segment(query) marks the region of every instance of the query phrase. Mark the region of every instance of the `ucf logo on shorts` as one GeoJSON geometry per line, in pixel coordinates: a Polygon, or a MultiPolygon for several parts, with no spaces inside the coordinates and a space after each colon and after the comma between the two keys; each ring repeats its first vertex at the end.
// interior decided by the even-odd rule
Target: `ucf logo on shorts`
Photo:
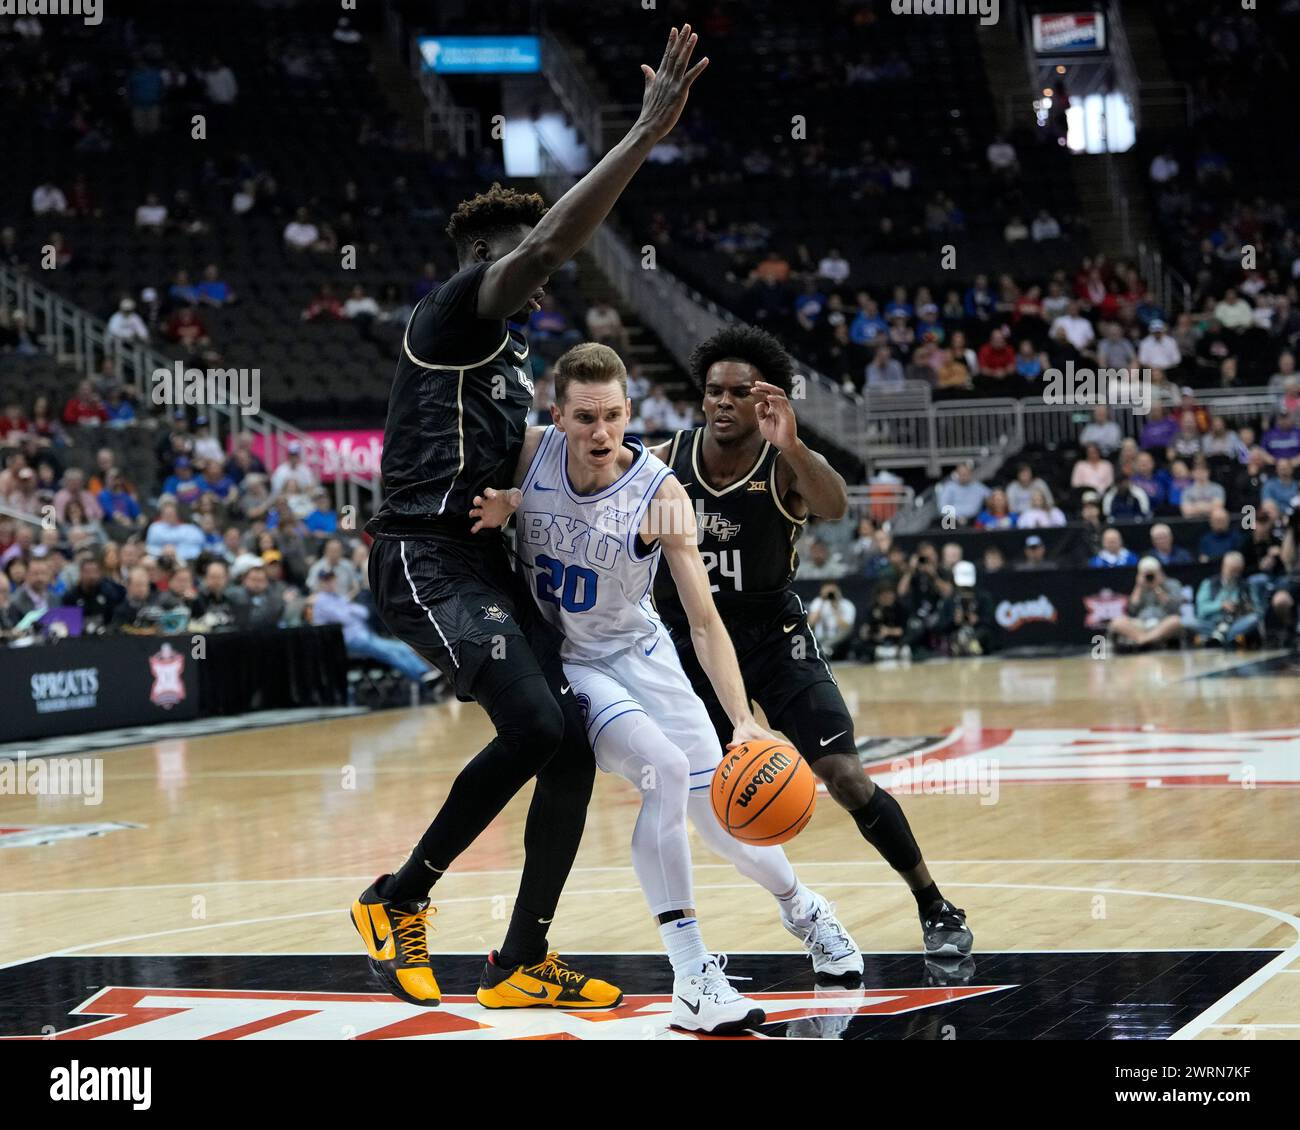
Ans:
{"type": "Polygon", "coordinates": [[[507,613],[496,604],[492,604],[483,608],[485,618],[501,623],[505,622],[507,618],[507,613]]]}
{"type": "Polygon", "coordinates": [[[714,512],[700,512],[698,520],[698,525],[701,531],[721,541],[728,541],[740,531],[740,524],[730,522],[722,514],[714,512]]]}

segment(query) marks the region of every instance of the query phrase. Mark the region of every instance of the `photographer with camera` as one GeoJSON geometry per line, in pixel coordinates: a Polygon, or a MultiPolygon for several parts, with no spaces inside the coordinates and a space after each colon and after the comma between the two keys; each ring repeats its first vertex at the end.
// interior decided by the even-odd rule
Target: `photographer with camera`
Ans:
{"type": "Polygon", "coordinates": [[[818,597],[811,602],[808,614],[808,623],[818,645],[828,660],[838,660],[847,657],[856,620],[856,606],[844,597],[838,585],[830,581],[822,586],[818,597]]]}
{"type": "Polygon", "coordinates": [[[894,584],[888,581],[880,581],[873,590],[871,607],[865,615],[857,633],[854,654],[861,662],[871,662],[878,659],[910,658],[910,650],[901,646],[906,626],[907,616],[900,601],[894,584]]]}
{"type": "Polygon", "coordinates": [[[1231,645],[1261,644],[1261,617],[1250,588],[1244,578],[1244,557],[1235,549],[1224,556],[1219,575],[1206,578],[1198,588],[1195,604],[1195,619],[1189,626],[1194,630],[1198,644],[1223,647],[1231,645]]]}
{"type": "Polygon", "coordinates": [[[1159,560],[1148,554],[1139,563],[1134,588],[1129,598],[1125,614],[1118,617],[1109,624],[1109,636],[1120,650],[1140,650],[1180,638],[1183,631],[1181,608],[1183,601],[1181,583],[1166,575],[1159,560]]]}
{"type": "Polygon", "coordinates": [[[897,591],[907,617],[902,643],[913,655],[933,650],[937,642],[935,631],[938,626],[940,605],[953,591],[950,574],[939,565],[938,553],[931,542],[921,542],[910,559],[899,581],[897,591]]]}
{"type": "Polygon", "coordinates": [[[954,589],[940,606],[938,627],[946,642],[949,654],[955,657],[977,656],[987,654],[996,649],[997,639],[992,602],[988,594],[976,590],[976,569],[973,563],[963,561],[957,563],[953,570],[954,589]]]}

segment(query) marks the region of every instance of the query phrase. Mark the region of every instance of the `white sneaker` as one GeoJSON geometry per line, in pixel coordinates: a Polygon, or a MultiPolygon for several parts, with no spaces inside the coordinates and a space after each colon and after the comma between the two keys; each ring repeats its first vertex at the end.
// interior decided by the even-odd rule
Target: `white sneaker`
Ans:
{"type": "Polygon", "coordinates": [[[723,972],[726,961],[726,955],[710,955],[698,974],[674,979],[671,1024],[674,1028],[714,1035],[735,1034],[763,1023],[767,1015],[755,1002],[737,993],[723,972]]]}
{"type": "Polygon", "coordinates": [[[866,1002],[866,989],[860,985],[854,989],[814,987],[812,1004],[813,1014],[787,1022],[785,1038],[822,1039],[843,1039],[844,1033],[857,1015],[857,1009],[866,1002]]]}
{"type": "Polygon", "coordinates": [[[864,961],[860,950],[834,914],[834,906],[822,896],[814,893],[812,899],[805,908],[806,917],[797,922],[782,915],[783,926],[802,941],[813,963],[814,972],[819,976],[845,979],[863,976],[864,961]]]}

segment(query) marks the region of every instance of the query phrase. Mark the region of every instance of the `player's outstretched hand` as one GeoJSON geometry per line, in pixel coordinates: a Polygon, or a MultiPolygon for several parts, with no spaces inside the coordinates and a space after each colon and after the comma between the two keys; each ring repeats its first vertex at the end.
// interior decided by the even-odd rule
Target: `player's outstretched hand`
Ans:
{"type": "Polygon", "coordinates": [[[683,112],[691,86],[700,73],[707,67],[709,60],[705,57],[692,67],[689,62],[699,37],[691,31],[691,25],[686,24],[680,30],[673,28],[670,32],[664,55],[657,71],[644,63],[641,67],[645,82],[640,124],[647,128],[656,140],[660,140],[672,130],[683,112]]]}
{"type": "Polygon", "coordinates": [[[781,743],[781,739],[759,725],[755,719],[751,718],[735,727],[732,740],[726,748],[731,749],[746,743],[781,743]]]}
{"type": "Polygon", "coordinates": [[[797,425],[793,408],[785,392],[777,386],[763,381],[755,381],[751,386],[751,393],[755,398],[755,410],[761,437],[779,450],[785,450],[794,445],[797,438],[797,425]]]}
{"type": "Polygon", "coordinates": [[[471,533],[476,533],[483,529],[504,527],[522,501],[521,491],[517,488],[512,488],[502,491],[487,487],[483,494],[475,496],[469,515],[471,519],[477,519],[471,529],[471,533]]]}

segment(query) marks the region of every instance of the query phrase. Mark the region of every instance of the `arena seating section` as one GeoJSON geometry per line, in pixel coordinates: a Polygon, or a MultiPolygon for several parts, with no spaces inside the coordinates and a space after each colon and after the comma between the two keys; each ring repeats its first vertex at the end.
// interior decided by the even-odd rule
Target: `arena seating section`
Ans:
{"type": "Polygon", "coordinates": [[[1234,263],[1202,257],[1202,240],[1211,238],[1215,252],[1234,236],[1256,248],[1260,272],[1280,271],[1285,280],[1299,251],[1293,237],[1283,245],[1283,235],[1295,225],[1295,186],[1300,180],[1300,150],[1288,140],[1294,131],[1285,116],[1300,95],[1300,74],[1292,62],[1300,51],[1300,12],[1295,5],[1261,5],[1245,13],[1235,0],[1206,0],[1191,9],[1175,0],[1162,0],[1156,22],[1171,75],[1190,88],[1192,119],[1190,128],[1173,131],[1144,131],[1138,142],[1145,161],[1170,148],[1182,167],[1184,191],[1163,193],[1153,184],[1151,204],[1160,224],[1169,259],[1194,287],[1194,306],[1199,309],[1206,294],[1239,277],[1240,258],[1234,263]],[[1216,170],[1225,167],[1230,175],[1221,177],[1216,170]]]}
{"type": "MultiPolygon", "coordinates": [[[[86,29],[76,21],[54,21],[40,51],[7,40],[1,78],[0,121],[9,169],[37,170],[67,192],[75,177],[84,173],[102,218],[32,217],[30,198],[35,184],[11,175],[0,184],[0,226],[15,227],[24,261],[34,267],[51,231],[60,230],[75,256],[67,269],[36,273],[40,282],[105,318],[122,297],[150,286],[165,294],[177,270],[186,269],[194,281],[213,262],[241,300],[235,307],[201,312],[223,364],[261,368],[264,407],[304,426],[381,425],[392,373],[396,331],[370,342],[347,322],[302,323],[300,315],[322,283],[331,282],[340,300],[358,282],[376,299],[392,283],[405,301],[428,261],[442,280],[455,268],[444,230],[447,207],[503,172],[396,145],[395,117],[376,85],[367,48],[341,49],[330,40],[337,9],[278,11],[237,0],[187,7],[184,23],[158,16],[175,5],[149,2],[133,5],[150,34],[130,43],[118,37],[121,23],[86,29]],[[193,85],[168,99],[162,132],[152,138],[135,137],[122,91],[129,70],[141,53],[178,68],[205,66],[214,55],[230,65],[241,85],[238,103],[226,110],[215,109],[193,85]],[[360,228],[356,271],[341,270],[338,254],[289,255],[282,247],[282,229],[299,205],[335,227],[341,244],[353,241],[339,223],[347,182],[355,181],[362,207],[351,209],[360,228]],[[151,191],[168,204],[181,189],[189,192],[207,233],[153,237],[135,231],[134,211],[151,191]],[[231,215],[231,198],[244,175],[254,172],[273,177],[279,192],[243,218],[231,215]],[[94,122],[113,144],[107,152],[75,151],[79,116],[94,122]],[[316,78],[291,79],[281,62],[289,51],[304,53],[316,78]],[[208,140],[190,140],[190,116],[207,114],[208,140]],[[59,49],[76,39],[76,52],[59,49]],[[410,192],[394,187],[404,177],[410,192]]],[[[579,325],[585,307],[565,293],[565,280],[557,278],[562,306],[579,325]]]]}
{"type": "MultiPolygon", "coordinates": [[[[712,66],[693,96],[680,129],[691,163],[650,166],[633,184],[621,213],[639,238],[668,230],[664,261],[702,291],[745,314],[744,278],[758,254],[732,256],[683,242],[696,220],[707,219],[712,238],[733,225],[758,224],[771,232],[770,241],[798,271],[803,246],[814,264],[831,248],[839,248],[854,269],[847,291],[869,286],[885,299],[892,284],[943,283],[938,250],[949,238],[924,226],[924,207],[940,189],[954,200],[966,220],[960,241],[964,264],[980,263],[985,271],[1045,269],[1033,245],[1008,248],[1001,233],[1010,215],[1029,221],[1045,207],[1068,229],[1079,211],[1065,152],[1026,133],[1014,138],[1023,171],[1016,187],[991,191],[985,152],[998,130],[974,22],[960,19],[879,19],[863,0],[833,0],[813,5],[764,5],[761,30],[748,3],[711,4],[699,26],[712,66]],[[913,166],[914,186],[909,192],[888,191],[884,165],[896,154],[913,166]],[[851,65],[873,65],[879,79],[850,85],[845,78],[851,65]],[[743,161],[752,151],[770,160],[770,172],[746,172],[743,161]],[[792,139],[793,114],[806,117],[807,140],[792,139]],[[893,236],[880,237],[880,220],[893,220],[893,236]]],[[[624,32],[603,31],[598,0],[564,5],[550,21],[581,47],[607,90],[620,100],[636,99],[638,67],[654,39],[638,42],[624,32]]],[[[690,6],[668,4],[656,26],[691,14],[690,6]]],[[[1051,259],[1075,254],[1057,245],[1051,259]]]]}

